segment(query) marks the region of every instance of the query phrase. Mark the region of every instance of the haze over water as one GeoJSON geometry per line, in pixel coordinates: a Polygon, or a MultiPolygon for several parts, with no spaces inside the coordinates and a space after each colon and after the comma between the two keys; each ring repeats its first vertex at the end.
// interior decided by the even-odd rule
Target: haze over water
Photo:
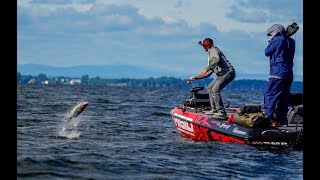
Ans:
{"type": "MultiPolygon", "coordinates": [[[[303,179],[303,151],[286,150],[278,151],[260,149],[246,145],[215,142],[195,142],[182,136],[176,129],[169,113],[172,108],[178,105],[182,105],[185,99],[189,97],[189,89],[169,88],[151,94],[147,93],[160,88],[147,89],[124,87],[76,86],[22,85],[17,85],[17,179],[303,179]],[[70,124],[64,124],[63,119],[70,109],[80,100],[88,101],[90,105],[70,124]]],[[[231,101],[231,106],[236,106],[247,102],[262,103],[263,97],[262,92],[256,91],[224,91],[221,95],[231,101]]]]}

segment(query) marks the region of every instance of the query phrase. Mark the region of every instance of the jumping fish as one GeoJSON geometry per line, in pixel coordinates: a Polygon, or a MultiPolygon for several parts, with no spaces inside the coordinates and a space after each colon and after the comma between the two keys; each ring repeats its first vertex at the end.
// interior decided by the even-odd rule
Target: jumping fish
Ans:
{"type": "Polygon", "coordinates": [[[81,113],[82,113],[87,106],[88,106],[88,102],[86,101],[80,101],[72,110],[65,119],[66,122],[70,122],[72,118],[78,117],[77,116],[81,113]]]}

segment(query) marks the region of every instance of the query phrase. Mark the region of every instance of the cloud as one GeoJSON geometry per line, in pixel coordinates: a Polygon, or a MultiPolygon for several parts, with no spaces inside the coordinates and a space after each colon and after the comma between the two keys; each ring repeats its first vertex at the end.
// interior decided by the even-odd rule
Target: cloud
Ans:
{"type": "Polygon", "coordinates": [[[292,20],[298,22],[302,22],[303,15],[302,6],[302,1],[281,0],[276,2],[269,0],[249,0],[251,1],[243,0],[233,1],[236,3],[230,8],[230,12],[226,14],[228,18],[234,19],[241,22],[254,23],[261,22],[259,23],[268,22],[291,22],[292,20]]]}
{"type": "MultiPolygon", "coordinates": [[[[67,6],[49,6],[37,4],[18,4],[17,14],[18,62],[26,62],[59,66],[78,65],[96,65],[123,64],[147,66],[151,68],[160,68],[167,71],[187,72],[191,74],[198,74],[200,70],[206,66],[206,54],[197,42],[210,36],[239,72],[262,73],[268,73],[267,59],[264,55],[264,49],[267,44],[268,38],[264,32],[271,25],[263,20],[263,15],[259,15],[259,11],[252,8],[245,9],[246,1],[240,1],[240,6],[234,6],[228,14],[232,20],[221,19],[224,26],[233,27],[221,32],[220,24],[215,21],[201,21],[195,26],[190,24],[187,18],[179,18],[171,13],[161,16],[148,16],[142,12],[142,8],[128,3],[124,4],[100,3],[100,1],[75,1],[67,6]],[[248,13],[243,16],[242,11],[248,13]]],[[[175,12],[196,6],[190,1],[176,1],[170,4],[171,8],[175,8],[175,12]]],[[[297,33],[297,48],[296,57],[302,57],[302,32],[303,24],[299,25],[301,29],[297,33]]],[[[265,10],[257,4],[261,11],[267,14],[269,10],[265,10]]],[[[191,16],[195,16],[193,11],[187,11],[191,16]]],[[[199,1],[200,4],[208,1],[199,1]]],[[[297,68],[302,65],[297,63],[297,68]]],[[[215,16],[218,20],[221,17],[215,16]]]]}
{"type": "Polygon", "coordinates": [[[96,0],[77,0],[75,1],[74,2],[74,3],[85,4],[92,4],[96,3],[96,0]]]}
{"type": "Polygon", "coordinates": [[[191,4],[187,1],[178,0],[180,1],[176,1],[173,6],[175,8],[189,7],[190,5],[191,4]]]}
{"type": "Polygon", "coordinates": [[[268,14],[264,12],[259,10],[244,10],[237,8],[239,7],[234,6],[232,7],[231,8],[231,12],[230,12],[225,15],[229,18],[234,19],[241,22],[250,23],[259,23],[268,21],[267,15],[268,14]]]}
{"type": "Polygon", "coordinates": [[[32,0],[28,3],[31,5],[61,5],[78,4],[92,4],[96,3],[96,0],[32,0]]]}
{"type": "Polygon", "coordinates": [[[62,5],[71,4],[72,2],[72,0],[31,0],[30,3],[31,4],[49,4],[62,5]]]}

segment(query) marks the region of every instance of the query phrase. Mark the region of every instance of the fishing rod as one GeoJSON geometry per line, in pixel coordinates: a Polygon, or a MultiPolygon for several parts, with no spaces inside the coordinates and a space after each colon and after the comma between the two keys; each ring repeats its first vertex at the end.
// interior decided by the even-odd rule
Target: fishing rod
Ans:
{"type": "Polygon", "coordinates": [[[168,88],[176,86],[181,84],[185,82],[183,81],[176,83],[172,85],[161,88],[157,90],[146,93],[147,94],[151,94],[162,90],[168,88]]]}
{"type": "MultiPolygon", "coordinates": [[[[194,77],[193,80],[189,80],[188,78],[187,82],[189,85],[192,81],[202,79],[207,77],[211,75],[213,72],[214,71],[210,70],[203,76],[192,76],[194,77]]],[[[146,94],[151,94],[162,90],[168,88],[179,85],[183,83],[184,83],[184,81],[180,81],[182,82],[179,82],[175,84],[162,88],[159,89],[148,93],[146,94]]]]}
{"type": "MultiPolygon", "coordinates": [[[[210,70],[204,75],[206,76],[193,76],[194,78],[193,80],[189,80],[188,78],[187,83],[189,84],[193,81],[195,80],[202,79],[211,75],[213,72],[214,71],[210,70]]],[[[168,88],[179,85],[183,83],[184,83],[184,81],[180,81],[182,82],[179,82],[175,84],[162,88],[159,89],[148,93],[146,94],[151,94],[162,90],[168,88]]]]}

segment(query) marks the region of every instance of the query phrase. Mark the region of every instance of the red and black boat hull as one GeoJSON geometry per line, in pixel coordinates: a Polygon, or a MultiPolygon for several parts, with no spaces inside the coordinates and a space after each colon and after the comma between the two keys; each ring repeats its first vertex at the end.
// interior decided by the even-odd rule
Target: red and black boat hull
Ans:
{"type": "Polygon", "coordinates": [[[183,136],[190,138],[196,141],[216,141],[246,144],[257,146],[262,146],[266,145],[275,146],[284,146],[297,147],[302,148],[303,144],[298,140],[302,138],[302,127],[295,126],[277,127],[256,128],[242,126],[237,124],[227,122],[226,120],[215,119],[210,116],[200,113],[186,110],[182,107],[176,107],[173,108],[170,112],[173,121],[176,127],[183,136]]]}

